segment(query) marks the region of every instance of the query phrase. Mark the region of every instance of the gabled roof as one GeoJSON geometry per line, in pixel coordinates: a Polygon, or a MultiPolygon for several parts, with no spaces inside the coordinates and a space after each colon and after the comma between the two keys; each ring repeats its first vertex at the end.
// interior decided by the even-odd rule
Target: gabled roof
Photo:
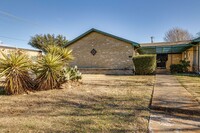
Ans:
{"type": "Polygon", "coordinates": [[[77,41],[87,35],[91,33],[92,32],[96,32],[110,37],[114,38],[118,40],[132,44],[132,46],[136,47],[140,47],[140,44],[137,43],[123,38],[110,34],[93,28],[91,29],[77,37],[71,41],[67,43],[65,47],[66,47],[77,41]]]}

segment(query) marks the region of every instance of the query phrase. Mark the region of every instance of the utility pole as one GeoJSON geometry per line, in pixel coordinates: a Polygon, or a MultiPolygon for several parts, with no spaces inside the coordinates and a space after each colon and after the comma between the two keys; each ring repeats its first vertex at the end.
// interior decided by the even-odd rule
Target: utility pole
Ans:
{"type": "Polygon", "coordinates": [[[154,37],[152,35],[151,38],[151,43],[154,43],[154,39],[153,41],[154,37]]]}

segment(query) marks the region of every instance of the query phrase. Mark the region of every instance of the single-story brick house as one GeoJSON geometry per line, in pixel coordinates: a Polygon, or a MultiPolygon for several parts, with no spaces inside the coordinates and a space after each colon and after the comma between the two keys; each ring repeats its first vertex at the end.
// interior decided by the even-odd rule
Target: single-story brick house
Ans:
{"type": "Polygon", "coordinates": [[[71,64],[71,66],[78,66],[79,69],[84,73],[95,73],[114,74],[132,74],[133,72],[133,66],[132,58],[135,54],[135,50],[141,46],[137,43],[120,37],[98,30],[96,29],[92,29],[84,33],[68,43],[66,47],[73,50],[74,61],[71,64]]]}
{"type": "Polygon", "coordinates": [[[120,37],[95,29],[91,29],[71,41],[67,43],[66,47],[73,50],[74,61],[69,64],[72,66],[76,66],[84,73],[92,73],[115,74],[133,74],[134,65],[132,61],[132,57],[138,54],[157,54],[157,68],[163,68],[169,70],[171,64],[177,64],[181,59],[185,59],[189,60],[191,64],[190,71],[200,72],[200,68],[200,38],[193,40],[177,42],[171,42],[149,43],[144,43],[140,44],[120,37]]]}

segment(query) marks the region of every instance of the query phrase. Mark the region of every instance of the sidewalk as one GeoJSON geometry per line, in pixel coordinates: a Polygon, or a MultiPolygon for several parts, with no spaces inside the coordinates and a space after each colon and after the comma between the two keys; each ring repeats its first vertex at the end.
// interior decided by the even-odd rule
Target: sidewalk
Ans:
{"type": "Polygon", "coordinates": [[[194,100],[194,99],[190,93],[182,86],[174,76],[170,75],[169,75],[160,74],[156,75],[156,84],[155,84],[153,96],[151,108],[152,108],[151,113],[149,125],[149,128],[150,132],[155,133],[167,133],[172,132],[179,133],[184,132],[191,133],[195,133],[200,132],[200,106],[198,102],[194,100]]]}

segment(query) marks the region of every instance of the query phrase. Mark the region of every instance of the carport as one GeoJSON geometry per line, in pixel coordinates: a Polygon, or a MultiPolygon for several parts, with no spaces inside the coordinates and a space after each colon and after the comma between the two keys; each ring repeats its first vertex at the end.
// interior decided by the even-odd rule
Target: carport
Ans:
{"type": "Polygon", "coordinates": [[[139,54],[156,54],[157,56],[157,68],[162,68],[166,69],[166,65],[167,61],[168,61],[172,62],[169,64],[173,64],[173,58],[177,58],[178,54],[179,56],[183,53],[185,54],[184,52],[188,49],[194,46],[196,44],[189,43],[187,44],[180,44],[172,45],[152,46],[146,46],[144,45],[137,50],[139,54]],[[169,54],[171,55],[169,61],[169,54]]]}

